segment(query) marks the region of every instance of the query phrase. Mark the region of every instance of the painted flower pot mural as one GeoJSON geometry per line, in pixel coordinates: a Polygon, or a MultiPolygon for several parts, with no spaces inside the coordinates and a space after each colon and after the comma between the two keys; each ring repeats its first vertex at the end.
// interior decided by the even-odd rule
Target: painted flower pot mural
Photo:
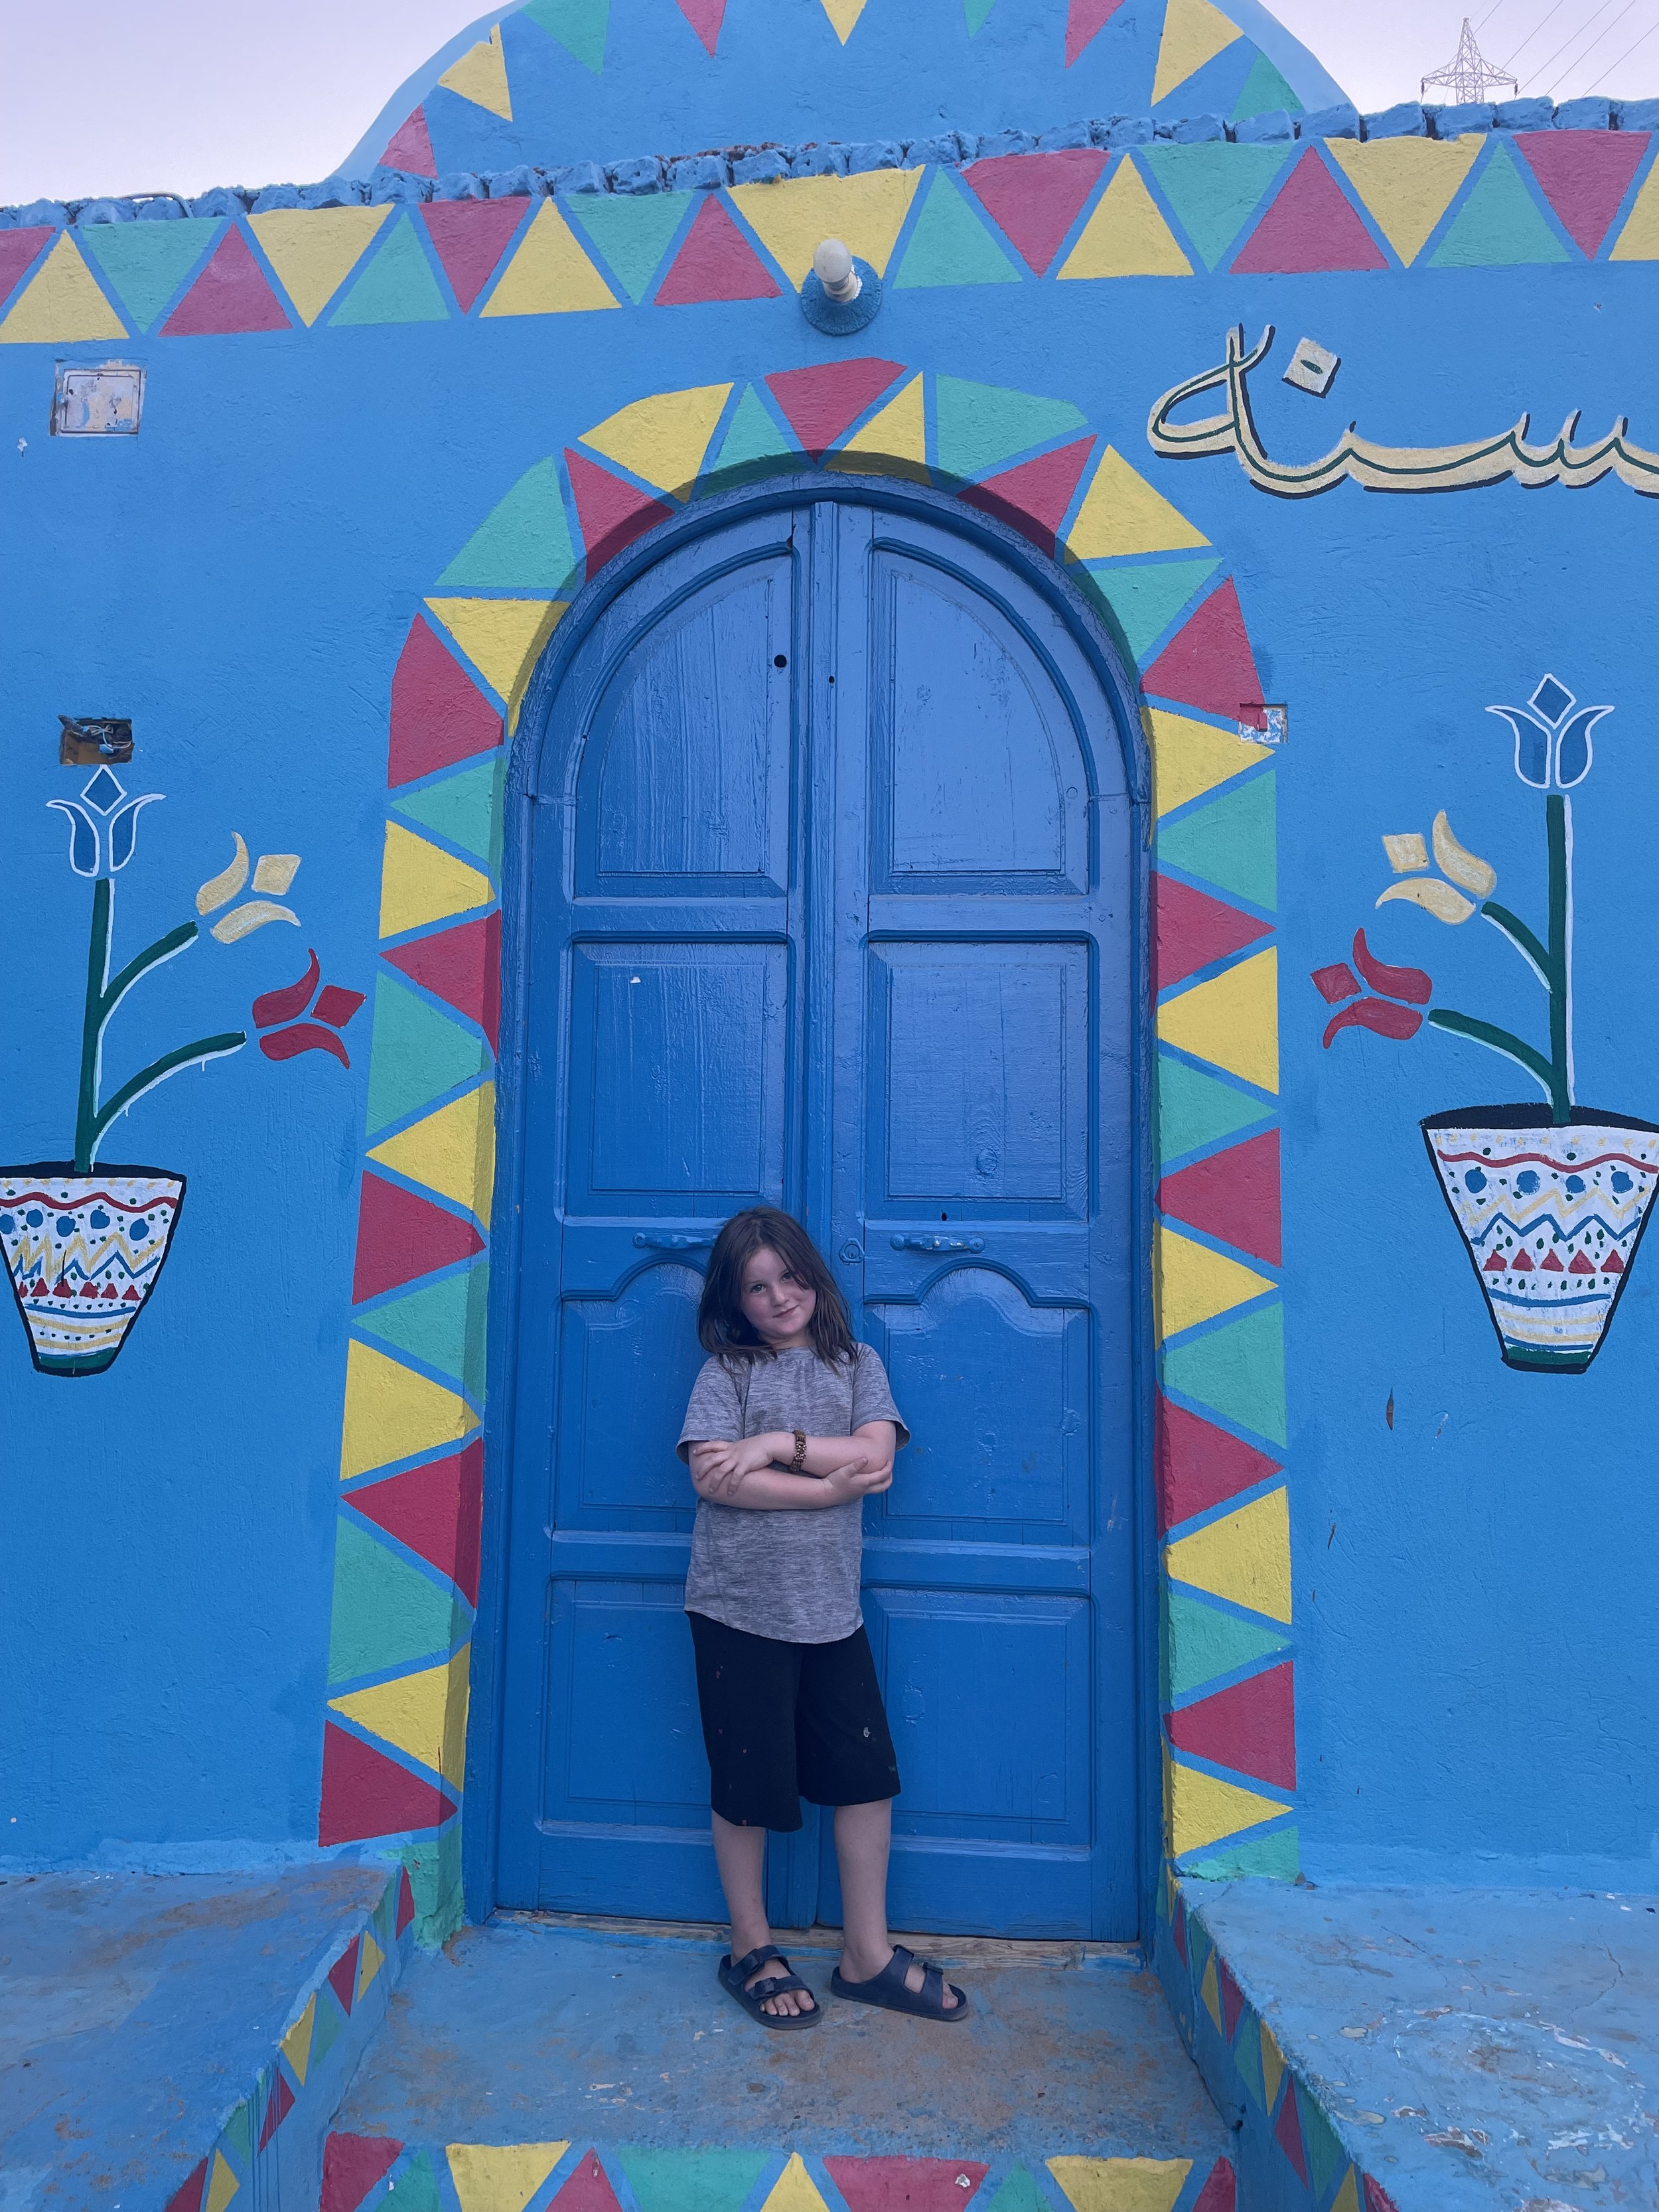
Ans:
{"type": "Polygon", "coordinates": [[[1314,971],[1315,987],[1336,1008],[1323,1033],[1326,1048],[1351,1028],[1405,1041],[1425,1024],[1490,1049],[1525,1069],[1543,1092],[1543,1103],[1475,1106],[1425,1116],[1421,1128],[1438,1184],[1473,1263],[1507,1365],[1538,1372],[1583,1373],[1600,1348],[1626,1283],[1659,1182],[1659,1124],[1577,1103],[1573,1038],[1573,848],[1571,791],[1583,782],[1593,763],[1592,732],[1611,707],[1584,708],[1552,676],[1545,676],[1524,708],[1492,707],[1513,731],[1515,773],[1525,785],[1543,793],[1548,916],[1541,936],[1495,897],[1497,871],[1456,840],[1444,811],[1436,817],[1428,842],[1414,831],[1382,839],[1395,877],[1376,904],[1406,902],[1452,927],[1480,915],[1514,947],[1547,994],[1548,1048],[1477,1018],[1429,1004],[1435,987],[1425,971],[1377,962],[1360,929],[1354,938],[1351,960],[1314,971]]]}
{"type": "MultiPolygon", "coordinates": [[[[139,813],[161,794],[131,798],[107,766],[100,766],[75,799],[46,802],[70,819],[71,870],[93,884],[73,1158],[0,1170],[0,1247],[37,1371],[70,1378],[97,1374],[110,1367],[161,1276],[178,1223],[185,1186],[183,1176],[157,1167],[101,1165],[97,1157],[111,1126],[140,1098],[182,1069],[234,1054],[247,1042],[244,1030],[220,1031],[164,1051],[104,1096],[105,1032],[116,1010],[144,975],[186,951],[201,933],[196,920],[180,921],[112,971],[115,877],[134,856],[139,813]]],[[[196,893],[198,916],[228,908],[210,932],[222,944],[234,944],[274,921],[298,925],[298,917],[273,896],[286,892],[301,863],[297,854],[264,854],[252,869],[254,897],[231,907],[248,882],[251,863],[239,834],[232,862],[196,893]]],[[[310,1023],[260,1039],[270,1059],[322,1048],[347,1060],[337,1031],[362,1003],[362,996],[330,986],[311,1010],[329,1029],[310,1023]]],[[[303,1011],[319,980],[314,952],[302,982],[254,1000],[253,1020],[261,1031],[303,1011]]]]}

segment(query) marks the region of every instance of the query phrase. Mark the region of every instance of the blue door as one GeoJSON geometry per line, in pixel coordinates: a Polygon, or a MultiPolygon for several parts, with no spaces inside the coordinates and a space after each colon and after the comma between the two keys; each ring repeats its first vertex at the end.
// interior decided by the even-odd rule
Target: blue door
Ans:
{"type": "MultiPolygon", "coordinates": [[[[510,1905],[667,1918],[721,1918],[682,1585],[693,1500],[672,1447],[694,1373],[700,1270],[720,1221],[761,1200],[801,1214],[838,1273],[859,1334],[881,1350],[915,1438],[885,1498],[867,1503],[865,1608],[899,1752],[890,1917],[902,1929],[1125,1938],[1135,1931],[1132,1036],[1133,831],[1111,704],[1067,620],[999,554],[935,521],[841,497],[750,515],[672,550],[612,599],[580,646],[550,709],[532,805],[520,1286],[497,1896],[510,1905]]],[[[779,1925],[840,1917],[830,1823],[809,1812],[799,1836],[772,1840],[768,1890],[779,1925]]]]}

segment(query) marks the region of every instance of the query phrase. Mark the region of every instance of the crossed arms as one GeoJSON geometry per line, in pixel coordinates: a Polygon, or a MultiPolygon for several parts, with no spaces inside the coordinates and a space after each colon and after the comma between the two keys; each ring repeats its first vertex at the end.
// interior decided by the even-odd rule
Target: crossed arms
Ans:
{"type": "Polygon", "coordinates": [[[692,1442],[689,1454],[692,1481],[699,1497],[730,1505],[763,1510],[820,1510],[888,1489],[891,1484],[896,1433],[893,1422],[878,1419],[860,1425],[850,1437],[807,1438],[803,1474],[788,1471],[795,1449],[793,1431],[769,1431],[744,1440],[692,1442]]]}

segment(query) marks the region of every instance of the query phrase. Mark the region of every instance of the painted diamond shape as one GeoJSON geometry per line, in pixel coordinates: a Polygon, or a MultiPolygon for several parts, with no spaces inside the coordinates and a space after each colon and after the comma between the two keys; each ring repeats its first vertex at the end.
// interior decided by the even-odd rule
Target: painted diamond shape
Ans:
{"type": "Polygon", "coordinates": [[[1561,720],[1576,703],[1575,696],[1550,675],[1546,674],[1528,702],[1549,722],[1554,723],[1561,720]]]}
{"type": "Polygon", "coordinates": [[[125,787],[106,767],[100,767],[82,791],[81,798],[97,811],[107,815],[125,796],[125,787]]]}

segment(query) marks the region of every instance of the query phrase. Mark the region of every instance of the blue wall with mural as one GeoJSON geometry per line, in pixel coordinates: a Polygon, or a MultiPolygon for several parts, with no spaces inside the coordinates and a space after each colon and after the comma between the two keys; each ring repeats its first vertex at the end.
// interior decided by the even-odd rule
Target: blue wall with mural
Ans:
{"type": "Polygon", "coordinates": [[[890,114],[873,89],[920,15],[803,8],[790,108],[734,3],[711,90],[687,76],[683,140],[809,137],[821,64],[836,133],[1045,127],[1089,106],[1109,118],[1046,146],[862,147],[845,176],[792,167],[550,179],[514,163],[639,156],[641,100],[618,0],[601,71],[544,34],[538,0],[415,83],[434,159],[322,192],[0,213],[0,443],[11,480],[0,566],[10,862],[1,886],[0,1236],[18,1307],[2,1339],[9,1559],[0,1857],[10,1863],[215,1864],[371,1846],[404,1853],[427,1928],[459,1910],[459,1800],[489,1799],[500,1567],[489,1542],[502,1441],[485,1410],[494,1118],[501,924],[505,726],[538,727],[535,668],[585,577],[696,495],[814,468],[929,483],[1061,562],[1138,678],[1153,781],[1148,1378],[1140,1632],[1162,1692],[1142,1730],[1170,1856],[1203,1872],[1649,1885],[1659,1811],[1640,1730],[1655,1689],[1644,1578],[1659,1513],[1643,1467],[1656,1323],[1644,1210],[1659,1174],[1659,1071],[1645,957],[1656,683],[1645,643],[1659,421],[1644,419],[1659,314],[1656,114],[1595,102],[1441,116],[1231,118],[1260,52],[1310,107],[1331,88],[1252,8],[1097,10],[1121,91],[1065,76],[1065,9],[1038,10],[1052,52],[1025,64],[1024,15],[935,39],[915,116],[890,114]],[[137,434],[47,434],[58,363],[143,367],[137,434]],[[884,283],[880,313],[854,338],[815,331],[794,295],[830,231],[884,283]],[[531,37],[595,86],[582,148],[534,137],[556,70],[531,37]],[[59,761],[62,715],[130,717],[132,757],[59,761]],[[188,1046],[103,1132],[98,1104],[188,1046]]]}

